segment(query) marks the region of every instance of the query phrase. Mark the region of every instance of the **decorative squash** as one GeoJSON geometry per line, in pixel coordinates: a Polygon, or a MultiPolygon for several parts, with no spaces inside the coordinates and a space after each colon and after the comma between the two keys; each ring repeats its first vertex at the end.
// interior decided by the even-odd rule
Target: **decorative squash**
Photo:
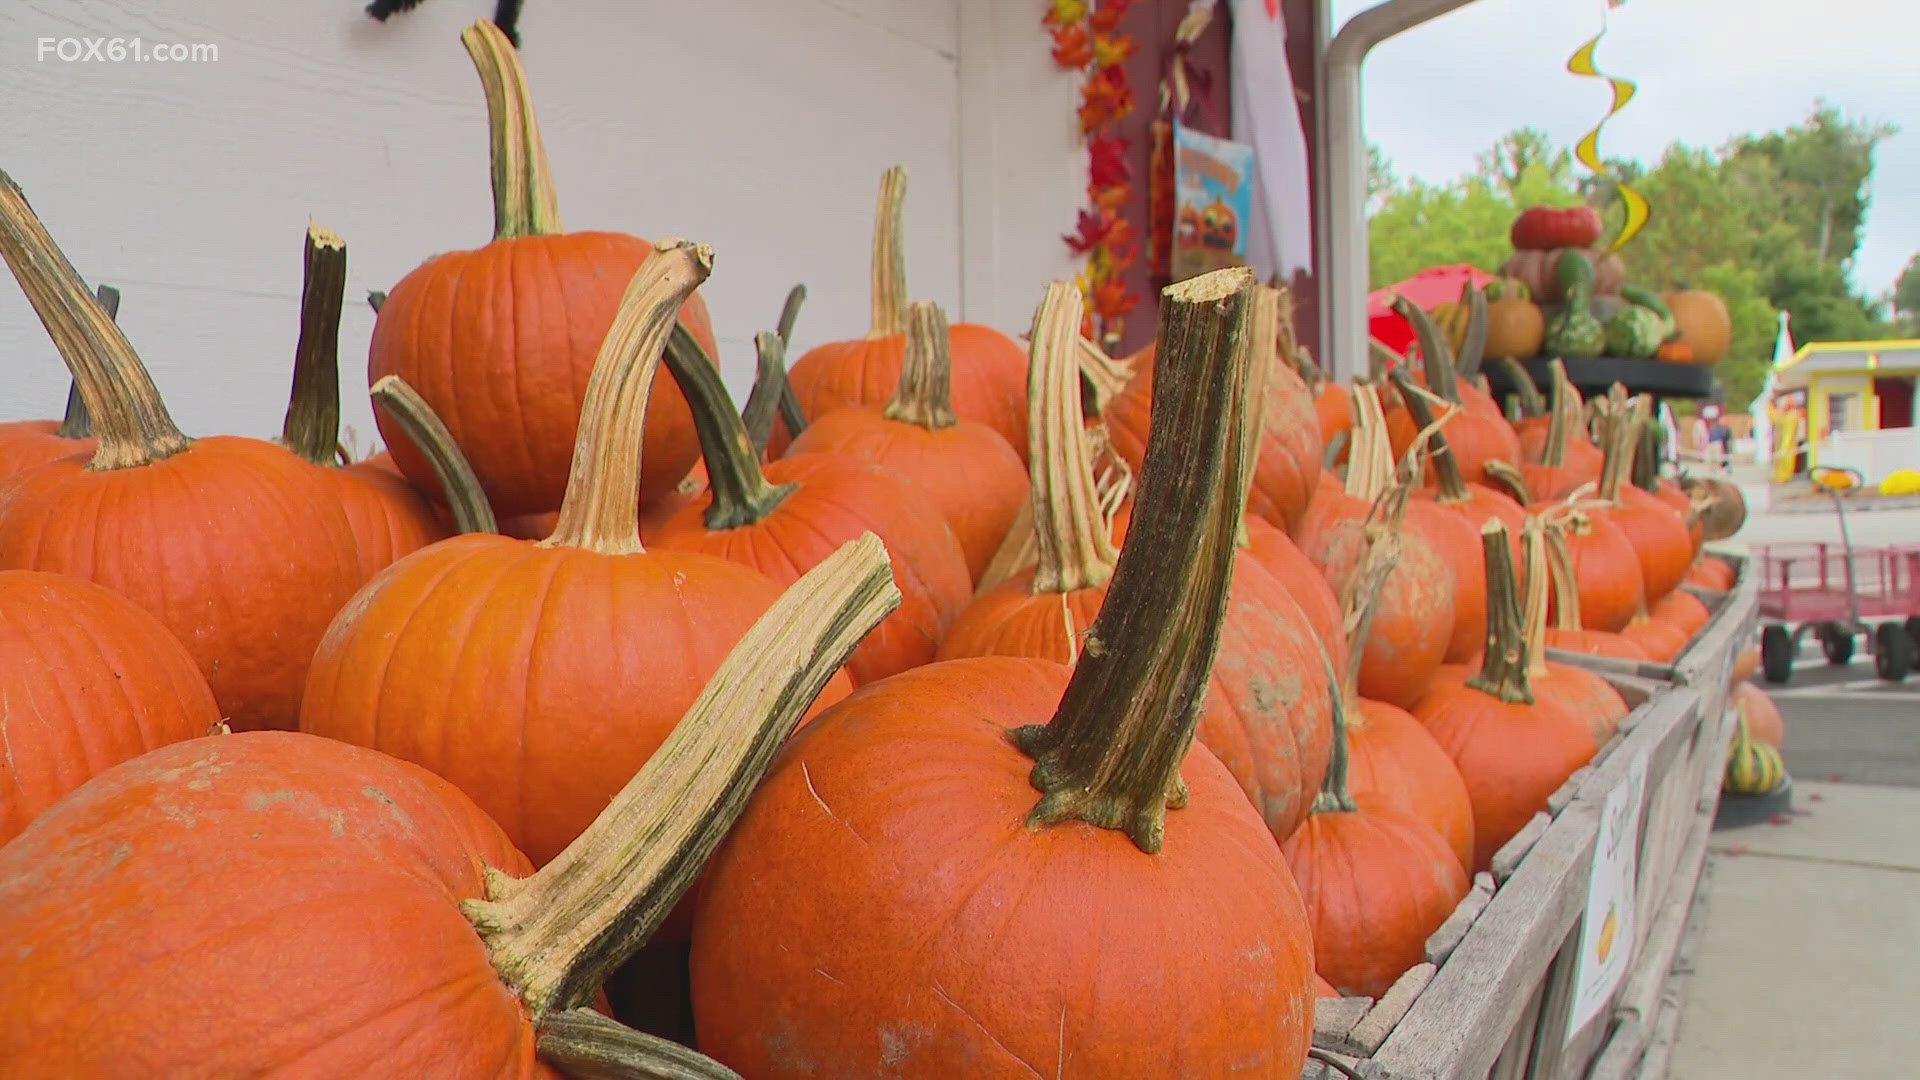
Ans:
{"type": "Polygon", "coordinates": [[[1489,359],[1527,360],[1539,355],[1544,341],[1545,317],[1540,307],[1528,298],[1523,285],[1518,289],[1522,295],[1492,299],[1493,283],[1487,287],[1485,356],[1489,359]]]}
{"type": "Polygon", "coordinates": [[[919,301],[909,306],[907,342],[897,391],[883,411],[863,406],[841,407],[816,418],[789,447],[788,454],[837,453],[891,470],[927,497],[953,531],[966,558],[970,579],[979,580],[1028,495],[1029,483],[1022,459],[996,430],[979,423],[957,421],[950,403],[951,367],[947,322],[937,305],[919,301]]]}
{"type": "Polygon", "coordinates": [[[1650,309],[1634,304],[1627,304],[1605,321],[1605,335],[1606,355],[1617,358],[1634,359],[1653,359],[1667,330],[1659,315],[1650,309]]]}
{"type": "Polygon", "coordinates": [[[1428,316],[1441,336],[1455,355],[1459,354],[1465,341],[1470,316],[1469,305],[1456,301],[1444,301],[1427,310],[1428,316]]]}
{"type": "MultiPolygon", "coordinates": [[[[504,518],[554,511],[562,502],[583,399],[600,343],[608,333],[628,282],[654,249],[648,241],[615,232],[562,232],[550,168],[522,69],[513,47],[493,23],[482,19],[461,35],[485,90],[491,142],[495,234],[482,248],[438,255],[401,278],[379,308],[369,350],[368,384],[393,373],[412,385],[441,417],[471,461],[494,508],[504,518]]],[[[687,405],[670,379],[652,395],[646,426],[644,502],[668,492],[698,456],[687,405]]],[[[429,464],[391,420],[375,414],[383,437],[403,474],[421,491],[433,490],[429,464]]],[[[695,296],[682,309],[681,318],[711,356],[717,350],[704,303],[695,296]]]]}
{"type": "MultiPolygon", "coordinates": [[[[1703,540],[1709,542],[1732,538],[1744,526],[1747,514],[1745,498],[1739,486],[1724,478],[1682,476],[1678,484],[1695,502],[1697,516],[1703,531],[1703,540]]],[[[1731,587],[1731,573],[1729,569],[1727,587],[1731,587]]]]}
{"type": "Polygon", "coordinates": [[[155,615],[188,648],[208,680],[222,713],[239,729],[292,725],[307,664],[327,622],[360,583],[359,558],[349,523],[329,480],[279,445],[235,436],[189,440],[175,427],[152,381],[126,339],[92,297],[10,180],[0,173],[0,249],[72,371],[100,442],[92,459],[69,457],[13,476],[0,503],[0,568],[63,572],[102,585],[155,615]]]}
{"type": "Polygon", "coordinates": [[[1579,248],[1557,248],[1559,249],[1518,251],[1503,263],[1500,274],[1519,280],[1528,287],[1534,302],[1544,305],[1565,301],[1567,295],[1560,268],[1564,257],[1570,253],[1584,261],[1592,272],[1591,291],[1594,297],[1617,296],[1625,281],[1624,266],[1618,255],[1579,248]]]}
{"type": "MultiPolygon", "coordinates": [[[[1081,294],[1067,281],[1051,284],[1034,322],[1030,422],[1035,479],[1032,505],[1040,556],[1034,566],[979,595],[955,622],[938,652],[941,660],[994,655],[1032,657],[1073,665],[1080,655],[1081,641],[1106,601],[1117,554],[1102,516],[1084,444],[1074,347],[1082,316],[1081,294]]],[[[1335,684],[1326,651],[1291,595],[1248,554],[1236,550],[1234,577],[1197,737],[1220,758],[1279,839],[1290,834],[1308,812],[1326,769],[1335,684]]],[[[1271,291],[1255,290],[1249,329],[1252,348],[1268,340],[1278,298],[1271,291]]],[[[1242,406],[1250,444],[1257,445],[1257,399],[1242,406]]],[[[1274,369],[1255,359],[1248,389],[1258,393],[1258,377],[1274,369]]],[[[1154,542],[1151,527],[1142,521],[1141,542],[1154,542]]]]}
{"type": "Polygon", "coordinates": [[[1517,251],[1537,250],[1546,251],[1562,248],[1587,248],[1595,244],[1601,235],[1602,225],[1599,213],[1592,207],[1583,204],[1571,206],[1534,205],[1523,210],[1516,218],[1510,230],[1510,242],[1517,251]]]}
{"type": "MultiPolygon", "coordinates": [[[[422,766],[453,783],[490,814],[536,866],[554,859],[660,747],[731,649],[780,595],[780,587],[755,571],[709,555],[641,548],[634,497],[643,460],[641,424],[662,346],[681,302],[708,274],[707,250],[681,242],[642,262],[600,355],[581,422],[574,474],[555,534],[538,544],[494,535],[464,535],[429,546],[368,585],[337,617],[315,655],[301,711],[301,730],[378,750],[422,766]]],[[[848,691],[843,678],[824,695],[828,704],[848,691]]]]}
{"type": "Polygon", "coordinates": [[[1771,794],[1780,788],[1788,778],[1780,749],[1751,736],[1745,714],[1737,717],[1723,780],[1723,790],[1729,794],[1743,796],[1761,796],[1771,794]]]}
{"type": "Polygon", "coordinates": [[[1717,294],[1706,290],[1687,289],[1663,293],[1662,297],[1672,315],[1679,342],[1691,350],[1692,356],[1689,362],[1701,365],[1713,365],[1725,358],[1731,343],[1731,318],[1724,302],[1717,294]]]}
{"type": "Polygon", "coordinates": [[[1503,525],[1490,521],[1482,530],[1485,570],[1488,582],[1489,644],[1479,673],[1461,683],[1438,681],[1412,711],[1453,759],[1467,785],[1474,812],[1475,851],[1472,871],[1488,869],[1492,855],[1522,828],[1572,772],[1592,759],[1599,747],[1585,720],[1550,699],[1535,699],[1531,689],[1510,544],[1503,525]]]}
{"type": "Polygon", "coordinates": [[[5,721],[0,730],[5,767],[0,767],[0,847],[6,844],[44,810],[99,771],[160,746],[205,735],[221,720],[213,698],[193,659],[173,635],[150,614],[110,591],[74,577],[28,571],[0,571],[0,695],[5,721]]]}
{"type": "Polygon", "coordinates": [[[1103,608],[1072,671],[1044,661],[993,657],[934,663],[865,689],[822,716],[795,738],[711,866],[697,903],[692,963],[695,1014],[702,1050],[755,1080],[802,1076],[986,1076],[1024,1072],[1023,1062],[1070,1060],[1088,1076],[1127,1076],[1171,1061],[1189,1075],[1298,1076],[1310,1042],[1314,987],[1310,933],[1293,879],[1259,816],[1209,751],[1191,745],[1228,595],[1241,488],[1234,471],[1253,467],[1240,413],[1246,371],[1245,322],[1252,272],[1232,268],[1180,282],[1163,291],[1153,439],[1138,499],[1141,527],[1122,553],[1103,608]],[[1152,979],[1168,993],[1111,993],[1152,979]]]}
{"type": "Polygon", "coordinates": [[[1732,704],[1739,714],[1749,735],[1756,741],[1780,750],[1784,749],[1784,718],[1777,705],[1760,687],[1744,681],[1734,686],[1729,696],[1732,704]]]}
{"type": "Polygon", "coordinates": [[[589,1009],[604,976],[651,935],[691,884],[812,696],[897,595],[887,583],[885,555],[870,536],[790,590],[735,649],[655,760],[631,779],[567,853],[536,874],[489,817],[451,785],[411,764],[332,740],[281,732],[223,735],[173,744],[111,769],[76,790],[0,851],[0,939],[8,942],[8,962],[0,967],[0,1058],[18,1076],[219,1075],[556,1077],[574,1075],[662,1075],[717,1077],[726,1073],[698,1054],[627,1030],[589,1009]],[[114,986],[113,1008],[102,1008],[99,987],[114,986]]]}
{"type": "MultiPolygon", "coordinates": [[[[62,420],[29,420],[0,423],[0,483],[15,474],[36,466],[95,449],[96,445],[84,400],[76,383],[70,382],[64,415],[62,420]]],[[[117,317],[120,295],[117,289],[103,285],[96,289],[97,302],[110,320],[117,317]]]]}
{"type": "MultiPolygon", "coordinates": [[[[872,259],[872,327],[865,338],[821,344],[800,357],[790,370],[790,381],[798,403],[811,422],[844,405],[887,406],[899,382],[905,348],[907,291],[904,264],[903,210],[906,185],[906,169],[897,165],[883,174],[876,212],[872,259]]],[[[1027,446],[1026,353],[1019,343],[990,327],[958,322],[950,327],[952,409],[960,420],[983,423],[1001,434],[1010,446],[1023,455],[1027,446]]],[[[767,448],[770,459],[783,457],[792,436],[783,423],[775,428],[767,448]]]]}
{"type": "Polygon", "coordinates": [[[1606,346],[1606,331],[1601,321],[1591,310],[1595,289],[1594,266],[1579,252],[1570,250],[1561,253],[1555,270],[1565,301],[1560,311],[1548,321],[1543,347],[1549,353],[1568,359],[1587,359],[1601,356],[1606,346]]]}

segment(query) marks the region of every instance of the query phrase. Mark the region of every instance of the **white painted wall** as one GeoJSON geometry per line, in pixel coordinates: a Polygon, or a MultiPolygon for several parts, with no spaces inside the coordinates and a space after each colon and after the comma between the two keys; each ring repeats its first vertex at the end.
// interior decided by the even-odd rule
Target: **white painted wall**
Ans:
{"type": "MultiPolygon", "coordinates": [[[[364,447],[375,438],[360,375],[373,316],[360,297],[387,287],[429,254],[485,243],[491,228],[483,102],[458,32],[492,3],[435,0],[382,26],[364,17],[356,0],[9,0],[0,5],[0,159],[84,277],[123,289],[122,322],[188,433],[277,434],[296,329],[302,235],[309,217],[337,230],[349,244],[349,300],[341,336],[347,421],[364,447]],[[36,60],[39,37],[140,37],[149,42],[214,43],[217,63],[147,64],[36,60]]],[[[801,280],[811,289],[794,348],[865,332],[871,211],[879,172],[896,161],[909,167],[908,252],[911,295],[941,301],[953,315],[1023,333],[1046,280],[1073,272],[1061,240],[1080,200],[1084,163],[1073,121],[1075,83],[1052,66],[1037,6],[1016,0],[533,0],[522,15],[523,55],[554,168],[565,225],[702,239],[716,249],[716,274],[706,286],[729,382],[739,394],[751,380],[751,335],[771,326],[787,288],[801,280]]],[[[0,420],[58,415],[67,377],[18,289],[0,286],[0,420]]]]}

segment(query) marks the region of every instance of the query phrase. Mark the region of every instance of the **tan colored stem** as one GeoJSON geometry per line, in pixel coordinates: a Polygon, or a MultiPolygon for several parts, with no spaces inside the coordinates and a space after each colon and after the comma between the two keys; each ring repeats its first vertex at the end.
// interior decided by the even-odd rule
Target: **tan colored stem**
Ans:
{"type": "Polygon", "coordinates": [[[192,442],[177,429],[154,383],[123,333],[95,299],[35,214],[12,179],[0,171],[0,251],[70,371],[86,407],[99,443],[88,468],[103,471],[140,466],[162,460],[186,449],[192,442]]]}
{"type": "Polygon", "coordinates": [[[900,603],[883,544],[870,533],[847,544],[788,588],[730,652],[682,721],[594,822],[549,864],[525,879],[514,879],[488,868],[486,901],[467,900],[461,908],[486,940],[496,970],[519,994],[538,1024],[552,1013],[590,1004],[607,973],[641,947],[691,886],[805,711],[864,636],[900,603]]]}
{"type": "MultiPolygon", "coordinates": [[[[1247,375],[1246,400],[1242,412],[1247,430],[1242,435],[1257,460],[1265,425],[1273,364],[1279,361],[1277,353],[1284,297],[1280,289],[1256,285],[1250,298],[1248,330],[1256,355],[1247,375]]],[[[1244,514],[1235,524],[1236,545],[1244,548],[1251,542],[1244,514]]],[[[1241,500],[1244,504],[1249,497],[1256,470],[1246,469],[1242,478],[1241,500]]]]}
{"type": "Polygon", "coordinates": [[[1559,523],[1544,523],[1543,534],[1545,555],[1549,566],[1556,628],[1563,630],[1578,630],[1582,628],[1580,599],[1572,555],[1563,530],[1559,523]]]}
{"type": "Polygon", "coordinates": [[[1484,658],[1479,672],[1469,679],[1467,685],[1507,702],[1532,704],[1533,700],[1528,673],[1527,647],[1508,532],[1505,525],[1496,519],[1489,519],[1481,529],[1487,588],[1488,635],[1484,658]]]}
{"type": "Polygon", "coordinates": [[[284,415],[281,442],[294,453],[312,463],[325,466],[335,462],[339,439],[339,395],[338,336],[346,279],[346,245],[335,233],[321,226],[310,224],[305,235],[303,282],[300,321],[288,407],[284,415]]]}
{"type": "Polygon", "coordinates": [[[449,507],[456,531],[460,533],[499,533],[497,521],[477,476],[449,430],[422,396],[397,375],[388,375],[377,381],[369,391],[373,402],[399,423],[415,447],[426,457],[438,480],[449,507]]]}
{"type": "Polygon", "coordinates": [[[1082,295],[1070,282],[1051,282],[1036,315],[1031,335],[1028,402],[1030,438],[1031,504],[1037,551],[1032,587],[1033,593],[1063,593],[1107,584],[1119,557],[1101,513],[1080,403],[1079,332],[1083,311],[1082,295]]]}
{"type": "Polygon", "coordinates": [[[1359,676],[1363,666],[1365,645],[1384,585],[1401,558],[1400,532],[1403,526],[1408,490],[1405,485],[1396,485],[1370,512],[1362,532],[1364,552],[1355,572],[1348,577],[1340,597],[1344,635],[1349,645],[1346,671],[1340,672],[1340,697],[1350,703],[1357,703],[1359,676]]]}
{"type": "MultiPolygon", "coordinates": [[[[70,379],[69,389],[62,419],[54,432],[57,437],[76,440],[92,437],[94,433],[84,399],[76,382],[70,379]]],[[[95,289],[96,300],[109,319],[116,320],[121,297],[117,288],[102,284],[95,289]]]]}
{"type": "Polygon", "coordinates": [[[1372,502],[1391,484],[1393,468],[1384,415],[1377,388],[1370,384],[1358,384],[1354,387],[1352,405],[1353,423],[1344,491],[1350,496],[1372,502]]]}
{"type": "Polygon", "coordinates": [[[537,1056],[573,1080],[741,1080],[739,1074],[706,1056],[666,1039],[636,1031],[589,1008],[576,1008],[550,1014],[537,1031],[537,1056]]]}
{"type": "Polygon", "coordinates": [[[1247,372],[1258,353],[1247,332],[1253,272],[1234,267],[1172,284],[1162,292],[1151,431],[1131,533],[1099,614],[1085,636],[1082,654],[1056,713],[1048,724],[1017,729],[1013,738],[1036,762],[1029,779],[1043,795],[1027,820],[1033,829],[1071,819],[1125,832],[1142,851],[1155,854],[1162,845],[1167,808],[1185,805],[1186,792],[1178,772],[1194,737],[1224,618],[1234,558],[1233,529],[1243,507],[1238,473],[1253,466],[1242,420],[1247,372]]]}
{"type": "Polygon", "coordinates": [[[1110,357],[1096,342],[1081,336],[1078,344],[1081,373],[1085,384],[1083,388],[1085,410],[1090,418],[1104,415],[1111,402],[1130,385],[1135,374],[1135,367],[1131,358],[1110,357]]]}
{"type": "Polygon", "coordinates": [[[945,314],[936,303],[917,300],[909,305],[906,338],[900,378],[893,395],[882,413],[887,419],[917,425],[930,431],[953,427],[957,422],[951,403],[952,360],[950,338],[945,314]]]}
{"type": "Polygon", "coordinates": [[[1565,463],[1565,456],[1573,425],[1581,411],[1580,395],[1570,382],[1562,360],[1555,358],[1550,365],[1552,376],[1549,428],[1541,454],[1540,463],[1550,467],[1562,467],[1565,463]]]}
{"type": "Polygon", "coordinates": [[[1530,505],[1534,499],[1522,472],[1514,464],[1495,458],[1485,463],[1484,468],[1485,477],[1490,483],[1506,488],[1508,494],[1524,507],[1530,505]]]}
{"type": "Polygon", "coordinates": [[[495,217],[495,240],[563,232],[550,167],[525,76],[515,48],[493,22],[480,19],[463,32],[462,39],[481,81],[489,118],[490,158],[495,217]]]}
{"type": "Polygon", "coordinates": [[[904,202],[907,180],[905,166],[895,165],[883,174],[876,207],[870,271],[872,302],[870,338],[889,337],[905,333],[905,307],[907,296],[904,257],[904,202]]]}
{"type": "Polygon", "coordinates": [[[1547,674],[1546,659],[1546,634],[1548,618],[1551,572],[1549,568],[1543,522],[1538,517],[1528,517],[1522,529],[1523,578],[1522,617],[1527,654],[1527,669],[1531,678],[1538,678],[1547,674]]]}
{"type": "Polygon", "coordinates": [[[1621,487],[1631,478],[1639,445],[1638,428],[1645,416],[1648,400],[1643,396],[1630,405],[1615,403],[1603,415],[1603,448],[1605,455],[1598,490],[1598,498],[1616,505],[1620,500],[1621,487]]]}
{"type": "Polygon", "coordinates": [[[603,342],[585,395],[568,482],[555,530],[541,545],[585,548],[609,555],[642,552],[638,519],[638,501],[643,425],[652,383],[682,303],[711,272],[711,251],[703,245],[672,239],[660,242],[631,279],[614,322],[603,342]]]}

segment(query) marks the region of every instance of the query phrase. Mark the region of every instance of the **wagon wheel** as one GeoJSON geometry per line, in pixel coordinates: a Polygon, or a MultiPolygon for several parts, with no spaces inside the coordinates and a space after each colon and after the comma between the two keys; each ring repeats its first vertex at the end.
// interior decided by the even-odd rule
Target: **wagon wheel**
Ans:
{"type": "Polygon", "coordinates": [[[1914,653],[1912,643],[1903,624],[1891,621],[1880,624],[1875,631],[1875,673],[1883,680],[1891,682],[1903,681],[1913,665],[1914,653]]]}
{"type": "Polygon", "coordinates": [[[1855,651],[1855,639],[1853,634],[1843,629],[1839,623],[1821,623],[1818,632],[1823,652],[1829,663],[1836,666],[1843,666],[1849,663],[1855,651]]]}
{"type": "Polygon", "coordinates": [[[1920,615],[1910,615],[1905,621],[1905,628],[1916,657],[1916,662],[1920,664],[1920,615]]]}
{"type": "Polygon", "coordinates": [[[1792,673],[1795,649],[1794,636],[1783,624],[1771,624],[1764,627],[1761,637],[1761,653],[1763,674],[1768,682],[1776,684],[1788,683],[1792,673]]]}

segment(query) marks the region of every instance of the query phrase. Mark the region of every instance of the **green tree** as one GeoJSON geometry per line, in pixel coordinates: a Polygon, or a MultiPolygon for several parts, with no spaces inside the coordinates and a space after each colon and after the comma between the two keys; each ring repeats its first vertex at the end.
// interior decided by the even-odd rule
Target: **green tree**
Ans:
{"type": "Polygon", "coordinates": [[[1573,159],[1569,150],[1555,147],[1550,137],[1540,129],[1525,126],[1501,137],[1493,147],[1476,155],[1475,175],[1490,182],[1512,201],[1524,207],[1521,193],[1529,175],[1536,171],[1548,181],[1556,203],[1563,205],[1579,201],[1572,180],[1573,159]]]}
{"type": "Polygon", "coordinates": [[[1729,146],[1729,159],[1756,158],[1769,162],[1776,187],[1772,200],[1820,262],[1848,263],[1857,251],[1869,203],[1874,151],[1879,143],[1897,133],[1897,127],[1847,118],[1825,101],[1819,101],[1807,122],[1782,131],[1738,138],[1729,146]]]}
{"type": "Polygon", "coordinates": [[[1902,323],[1902,332],[1909,335],[1920,332],[1920,253],[1916,253],[1909,260],[1896,281],[1890,299],[1891,307],[1902,323]]]}

